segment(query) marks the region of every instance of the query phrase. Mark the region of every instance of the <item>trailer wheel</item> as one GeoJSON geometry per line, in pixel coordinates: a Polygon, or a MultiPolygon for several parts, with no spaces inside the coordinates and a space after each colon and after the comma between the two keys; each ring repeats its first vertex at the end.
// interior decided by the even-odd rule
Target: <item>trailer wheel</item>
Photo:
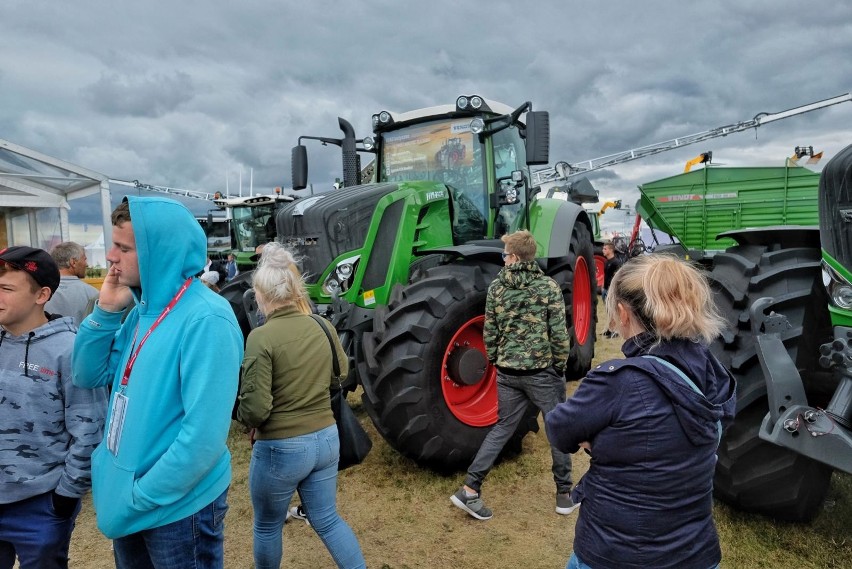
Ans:
{"type": "Polygon", "coordinates": [[[566,307],[566,322],[571,343],[571,351],[565,374],[569,381],[583,378],[590,368],[594,354],[598,297],[597,292],[596,265],[593,253],[593,242],[588,228],[582,223],[577,222],[572,230],[568,257],[555,264],[547,273],[560,285],[566,307]]]}
{"type": "MultiPolygon", "coordinates": [[[[498,266],[444,265],[427,270],[422,278],[404,286],[397,286],[387,307],[376,308],[372,333],[364,333],[366,373],[362,373],[363,402],[377,429],[392,447],[419,464],[441,472],[451,472],[468,467],[490,427],[497,419],[496,371],[487,361],[482,340],[482,325],[487,288],[498,266]]],[[[538,431],[537,409],[530,405],[526,417],[505,449],[507,453],[519,452],[522,438],[530,431],[538,431]]]]}
{"type": "Polygon", "coordinates": [[[729,320],[729,328],[710,348],[738,380],[736,421],[725,433],[719,449],[714,488],[717,497],[741,510],[755,512],[786,521],[808,521],[819,511],[829,485],[832,469],[821,463],[760,439],[758,434],[761,423],[768,410],[765,380],[755,350],[755,340],[749,317],[749,308],[760,297],[773,297],[777,300],[770,309],[788,318],[792,328],[781,338],[801,373],[810,404],[817,404],[830,377],[818,365],[818,347],[831,332],[827,303],[820,280],[820,250],[813,248],[787,248],[751,244],[735,246],[715,256],[711,277],[718,307],[729,320]]]}

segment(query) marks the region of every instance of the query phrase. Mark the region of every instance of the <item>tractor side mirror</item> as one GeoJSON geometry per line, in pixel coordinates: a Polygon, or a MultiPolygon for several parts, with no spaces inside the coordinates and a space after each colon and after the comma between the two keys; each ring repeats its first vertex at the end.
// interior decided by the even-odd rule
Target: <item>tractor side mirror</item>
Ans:
{"type": "Polygon", "coordinates": [[[307,151],[305,145],[298,145],[292,148],[291,155],[291,182],[294,190],[300,190],[307,187],[308,169],[307,151]]]}
{"type": "Polygon", "coordinates": [[[547,111],[528,111],[526,117],[526,145],[527,165],[546,165],[549,161],[549,115],[547,111]]]}

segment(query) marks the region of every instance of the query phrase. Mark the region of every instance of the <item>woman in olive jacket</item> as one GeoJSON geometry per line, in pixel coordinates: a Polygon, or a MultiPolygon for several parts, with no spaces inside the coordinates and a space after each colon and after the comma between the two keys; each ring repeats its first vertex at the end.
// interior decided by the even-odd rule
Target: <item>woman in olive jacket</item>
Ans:
{"type": "Polygon", "coordinates": [[[591,453],[590,469],[574,489],[571,499],[580,505],[569,568],[633,568],[710,569],[720,563],[721,551],[712,515],[712,487],[717,448],[723,428],[732,421],[735,409],[735,381],[705,346],[718,335],[724,323],[714,308],[711,291],[703,275],[690,265],[672,257],[653,255],[632,259],[615,274],[606,302],[610,326],[626,339],[622,348],[626,359],[605,362],[591,371],[570,399],[546,415],[547,432],[552,444],[564,452],[575,452],[581,447],[591,453]]]}
{"type": "MultiPolygon", "coordinates": [[[[338,567],[353,568],[366,566],[356,535],[336,511],[337,473],[339,446],[337,429],[331,408],[329,390],[332,373],[332,352],[327,338],[319,323],[310,317],[306,293],[292,254],[280,244],[274,242],[266,245],[253,278],[253,285],[260,310],[266,315],[266,323],[249,333],[243,362],[237,420],[256,431],[249,473],[249,484],[254,513],[254,558],[257,569],[279,568],[282,555],[282,529],[293,493],[298,491],[311,525],[321,538],[338,567]]],[[[335,343],[341,372],[347,373],[348,363],[334,329],[329,330],[335,343]]]]}

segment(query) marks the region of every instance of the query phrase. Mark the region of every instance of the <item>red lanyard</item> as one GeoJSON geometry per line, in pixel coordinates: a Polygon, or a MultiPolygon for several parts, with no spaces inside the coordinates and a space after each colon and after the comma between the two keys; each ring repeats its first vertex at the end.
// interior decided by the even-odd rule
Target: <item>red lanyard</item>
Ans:
{"type": "MultiPolygon", "coordinates": [[[[122,377],[121,384],[123,388],[128,385],[131,372],[138,355],[146,341],[151,334],[166,317],[178,302],[190,285],[193,279],[189,277],[174,297],[165,308],[151,327],[145,334],[134,352],[128,360],[122,377]]],[[[138,323],[133,338],[133,343],[135,343],[138,331],[138,323]]]]}

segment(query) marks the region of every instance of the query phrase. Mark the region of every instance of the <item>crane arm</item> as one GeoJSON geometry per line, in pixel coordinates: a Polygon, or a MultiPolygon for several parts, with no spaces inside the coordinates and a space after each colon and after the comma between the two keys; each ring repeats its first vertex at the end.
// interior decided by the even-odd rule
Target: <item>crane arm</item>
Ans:
{"type": "Polygon", "coordinates": [[[219,192],[207,192],[181,189],[140,183],[137,179],[131,182],[122,180],[110,179],[109,183],[157,192],[210,201],[219,198],[219,192]]]}
{"type": "Polygon", "coordinates": [[[532,172],[533,183],[538,184],[565,179],[582,174],[660,153],[707,140],[759,127],[765,124],[842,103],[852,101],[852,93],[845,94],[775,113],[760,113],[751,119],[664,141],[576,163],[559,162],[553,167],[532,172]]]}

